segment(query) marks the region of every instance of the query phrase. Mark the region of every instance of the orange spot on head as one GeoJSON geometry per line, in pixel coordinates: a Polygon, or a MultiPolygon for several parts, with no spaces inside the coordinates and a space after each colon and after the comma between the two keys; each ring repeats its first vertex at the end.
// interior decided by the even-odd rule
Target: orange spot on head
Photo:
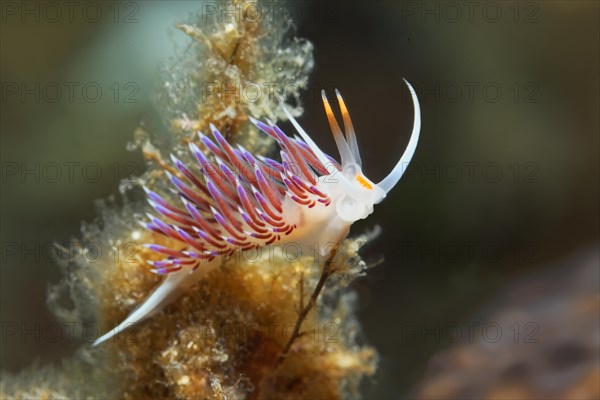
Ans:
{"type": "Polygon", "coordinates": [[[356,178],[356,180],[360,185],[369,190],[372,190],[373,188],[372,184],[364,177],[361,175],[357,175],[356,178]]]}

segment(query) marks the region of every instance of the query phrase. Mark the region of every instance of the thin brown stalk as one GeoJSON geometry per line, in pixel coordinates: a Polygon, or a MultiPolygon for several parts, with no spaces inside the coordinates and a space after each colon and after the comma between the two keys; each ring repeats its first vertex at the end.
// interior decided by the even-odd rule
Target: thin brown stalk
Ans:
{"type": "MultiPolygon", "coordinates": [[[[325,262],[319,279],[314,289],[308,302],[300,311],[290,338],[279,355],[275,363],[275,367],[279,366],[286,358],[292,346],[301,335],[301,328],[304,321],[312,309],[316,304],[318,297],[323,289],[327,279],[334,273],[333,263],[339,247],[335,247],[335,248],[325,262]]],[[[301,305],[304,298],[300,298],[301,305]]]]}

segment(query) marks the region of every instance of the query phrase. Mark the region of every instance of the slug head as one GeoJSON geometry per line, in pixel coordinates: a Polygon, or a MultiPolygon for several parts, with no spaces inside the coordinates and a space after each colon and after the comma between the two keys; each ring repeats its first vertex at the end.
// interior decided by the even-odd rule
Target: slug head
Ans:
{"type": "MultiPolygon", "coordinates": [[[[415,89],[403,78],[410,91],[414,109],[414,120],[412,132],[407,147],[402,156],[391,172],[380,182],[376,184],[367,178],[362,172],[362,164],[355,132],[346,106],[338,90],[335,91],[343,119],[345,136],[342,132],[324,91],[322,91],[322,98],[326,113],[341,159],[341,172],[335,171],[327,179],[339,186],[336,207],[337,214],[342,219],[350,223],[365,218],[372,213],[374,205],[382,201],[390,190],[398,183],[414,154],[418,142],[421,125],[420,112],[420,107],[415,89]]],[[[318,158],[325,165],[330,165],[331,163],[325,154],[314,142],[282,104],[284,111],[301,136],[318,158]]]]}

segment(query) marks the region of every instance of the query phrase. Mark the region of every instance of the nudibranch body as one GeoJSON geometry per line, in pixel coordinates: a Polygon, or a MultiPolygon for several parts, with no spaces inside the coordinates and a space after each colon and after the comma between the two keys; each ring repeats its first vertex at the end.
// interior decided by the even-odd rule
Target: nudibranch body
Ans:
{"type": "Polygon", "coordinates": [[[343,120],[345,138],[340,128],[324,92],[322,94],[325,110],[341,159],[339,163],[320,149],[282,104],[283,110],[300,135],[290,138],[277,126],[271,122],[251,121],[256,127],[276,140],[281,149],[281,162],[252,154],[241,146],[232,147],[216,128],[211,125],[213,140],[199,132],[199,140],[214,157],[214,161],[210,161],[195,143],[190,143],[190,150],[198,162],[199,174],[172,155],[172,160],[180,176],[166,172],[182,204],[173,204],[145,187],[149,203],[161,217],[148,214],[149,222],[142,222],[143,227],[181,242],[179,249],[150,244],[145,246],[165,256],[163,260],[151,262],[153,272],[166,275],[165,280],[119,325],[98,339],[93,345],[101,343],[123,330],[158,311],[179,292],[195,283],[207,273],[220,265],[219,257],[233,254],[237,251],[251,251],[261,246],[293,244],[302,255],[318,255],[324,257],[347,235],[352,223],[371,214],[375,204],[379,203],[400,179],[415,151],[420,131],[420,109],[416,93],[410,84],[405,80],[412,97],[414,108],[413,130],[404,154],[389,175],[376,185],[364,175],[355,132],[345,103],[336,89],[336,93],[343,120]]]}

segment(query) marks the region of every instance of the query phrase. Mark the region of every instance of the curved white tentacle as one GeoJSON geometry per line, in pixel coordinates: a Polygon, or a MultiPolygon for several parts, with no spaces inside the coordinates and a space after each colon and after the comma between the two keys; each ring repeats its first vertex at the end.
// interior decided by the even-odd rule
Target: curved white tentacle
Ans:
{"type": "Polygon", "coordinates": [[[387,193],[396,185],[404,173],[414,154],[418,142],[421,126],[420,106],[417,95],[414,89],[407,80],[403,78],[404,81],[408,87],[412,98],[414,109],[414,120],[412,132],[406,150],[392,171],[379,183],[377,185],[387,193]]]}

